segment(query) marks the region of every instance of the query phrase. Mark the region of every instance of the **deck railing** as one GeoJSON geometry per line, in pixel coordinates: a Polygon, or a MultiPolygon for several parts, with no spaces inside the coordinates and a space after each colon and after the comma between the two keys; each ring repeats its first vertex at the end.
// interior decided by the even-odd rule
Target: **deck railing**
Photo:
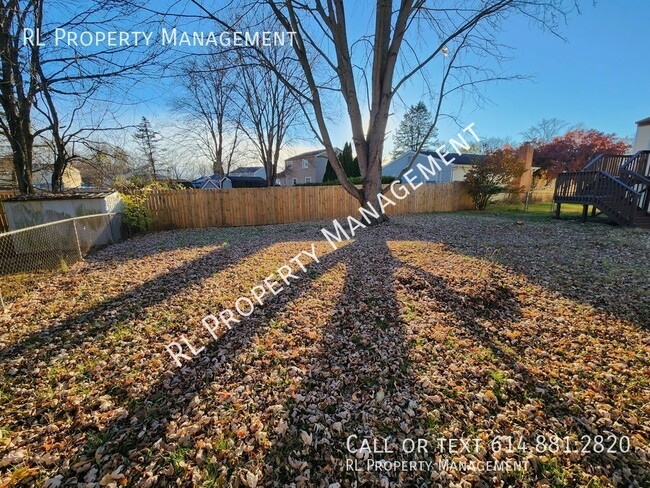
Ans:
{"type": "Polygon", "coordinates": [[[561,173],[557,175],[554,200],[560,200],[564,202],[573,201],[582,201],[585,197],[593,196],[596,178],[598,171],[574,171],[561,173]]]}
{"type": "Polygon", "coordinates": [[[650,151],[646,150],[638,152],[627,161],[621,168],[621,180],[630,186],[640,193],[639,207],[647,212],[650,207],[650,151]]]}
{"type": "Polygon", "coordinates": [[[632,225],[642,194],[636,189],[624,183],[619,179],[602,170],[598,171],[566,172],[558,174],[554,198],[555,202],[573,202],[596,205],[614,220],[622,225],[632,225]]]}
{"type": "Polygon", "coordinates": [[[650,150],[645,150],[643,151],[639,151],[631,157],[622,165],[621,170],[624,171],[629,171],[641,176],[646,177],[650,176],[650,150]]]}
{"type": "Polygon", "coordinates": [[[583,171],[603,171],[617,177],[622,165],[632,157],[631,155],[601,154],[586,165],[583,171]]]}

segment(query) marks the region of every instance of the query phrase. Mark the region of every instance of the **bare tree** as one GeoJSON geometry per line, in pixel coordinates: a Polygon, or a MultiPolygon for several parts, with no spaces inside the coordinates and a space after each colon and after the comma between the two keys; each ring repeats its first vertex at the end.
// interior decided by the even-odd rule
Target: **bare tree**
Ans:
{"type": "Polygon", "coordinates": [[[475,141],[471,143],[469,149],[467,149],[467,153],[476,154],[481,154],[485,155],[506,147],[516,147],[517,143],[510,137],[482,137],[480,141],[475,141]]]}
{"type": "Polygon", "coordinates": [[[36,66],[39,55],[39,46],[26,46],[20,42],[20,36],[24,30],[30,28],[35,31],[41,29],[43,2],[35,0],[25,1],[12,0],[0,2],[0,59],[2,71],[0,86],[0,102],[2,106],[2,114],[0,114],[0,130],[11,146],[14,169],[19,189],[23,193],[33,193],[32,176],[32,164],[34,139],[36,135],[32,126],[32,110],[36,94],[39,89],[38,72],[36,66]]]}
{"type": "Polygon", "coordinates": [[[52,42],[58,31],[88,31],[100,24],[104,30],[131,31],[134,24],[144,29],[147,23],[143,18],[135,18],[132,10],[125,9],[123,0],[91,0],[82,4],[53,0],[11,0],[0,4],[0,52],[3,72],[0,93],[4,116],[0,116],[0,130],[11,144],[20,190],[25,193],[32,192],[31,177],[33,145],[36,137],[41,136],[52,149],[53,155],[51,188],[55,191],[61,191],[64,169],[76,155],[70,153],[70,145],[76,141],[81,142],[94,132],[121,129],[121,127],[107,127],[98,121],[96,104],[100,101],[117,106],[124,97],[125,90],[117,97],[109,95],[109,90],[127,83],[156,57],[156,49],[141,46],[106,44],[92,48],[74,41],[52,42]]]}
{"type": "Polygon", "coordinates": [[[568,123],[562,120],[555,118],[544,118],[527,130],[521,133],[522,137],[527,141],[539,144],[550,142],[553,137],[560,135],[563,130],[568,127],[568,123]]]}
{"type": "Polygon", "coordinates": [[[191,61],[182,66],[180,76],[181,82],[187,91],[186,95],[176,100],[174,106],[185,115],[185,121],[199,141],[199,148],[212,164],[212,170],[214,174],[224,175],[229,174],[239,141],[240,111],[233,99],[235,85],[234,72],[223,65],[220,53],[214,53],[208,57],[191,61]]]}
{"type": "MultiPolygon", "coordinates": [[[[236,73],[241,82],[237,84],[238,100],[240,108],[240,128],[254,147],[266,172],[267,186],[274,186],[281,150],[287,140],[288,132],[298,121],[301,114],[297,99],[290,89],[271,71],[256,62],[257,57],[250,59],[242,55],[236,73]]],[[[300,68],[289,59],[280,57],[279,52],[269,52],[267,59],[272,60],[274,67],[292,78],[300,68]]]]}
{"type": "MultiPolygon", "coordinates": [[[[55,149],[52,179],[52,191],[60,191],[63,173],[68,163],[76,157],[67,150],[76,142],[82,143],[97,132],[121,130],[126,128],[111,116],[125,99],[125,89],[140,80],[151,76],[153,63],[160,53],[155,44],[148,46],[122,45],[113,46],[109,44],[93,51],[73,44],[65,44],[65,49],[40,57],[37,63],[40,76],[40,86],[46,109],[41,111],[48,123],[55,149]],[[101,103],[111,106],[101,109],[101,103]]],[[[104,29],[123,31],[143,30],[155,20],[151,18],[139,18],[126,8],[122,0],[93,0],[79,7],[70,9],[63,27],[68,30],[80,30],[99,25],[104,29]]],[[[51,27],[43,36],[52,36],[51,27]]],[[[58,19],[52,19],[53,23],[59,28],[58,19]]]]}
{"type": "Polygon", "coordinates": [[[85,144],[85,157],[78,155],[74,158],[75,166],[82,172],[82,179],[87,183],[94,187],[104,188],[112,186],[121,179],[125,178],[130,168],[130,158],[127,152],[121,147],[102,141],[87,141],[85,144]]]}
{"type": "MultiPolygon", "coordinates": [[[[301,78],[308,86],[307,92],[295,88],[294,80],[280,71],[267,58],[267,64],[286,85],[292,87],[302,103],[310,106],[319,139],[324,144],[331,164],[344,188],[364,205],[375,202],[382,191],[381,168],[386,130],[391,104],[396,94],[417,76],[427,72],[428,68],[445,55],[450,56],[446,68],[439,77],[438,105],[430,131],[434,130],[443,98],[454,90],[472,90],[485,81],[503,78],[499,74],[476,64],[474,60],[498,57],[500,45],[495,37],[500,24],[516,14],[522,14],[553,32],[565,13],[562,0],[494,0],[470,2],[452,2],[441,5],[419,0],[403,0],[394,6],[392,0],[377,0],[374,6],[374,28],[369,35],[353,41],[344,0],[312,1],[286,0],[282,3],[266,0],[267,6],[286,31],[292,32],[294,54],[302,69],[301,78]],[[334,80],[346,107],[363,183],[360,190],[350,183],[336,157],[324,104],[324,94],[333,87],[323,80],[334,80]],[[427,32],[427,49],[423,52],[414,53],[413,46],[424,26],[427,32]],[[475,55],[463,63],[461,53],[475,55]],[[314,66],[322,67],[327,73],[318,73],[314,66]],[[485,74],[477,79],[473,74],[477,72],[485,74]],[[451,82],[455,84],[452,88],[444,85],[451,82]]],[[[198,0],[190,0],[206,15],[227,29],[233,29],[219,12],[211,12],[198,0]]],[[[264,52],[258,48],[258,53],[264,58],[264,52]]]]}

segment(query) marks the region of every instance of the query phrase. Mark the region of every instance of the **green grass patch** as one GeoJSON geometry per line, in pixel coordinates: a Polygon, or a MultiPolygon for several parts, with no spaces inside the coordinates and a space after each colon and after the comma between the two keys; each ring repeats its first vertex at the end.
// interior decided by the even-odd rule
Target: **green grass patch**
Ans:
{"type": "Polygon", "coordinates": [[[504,390],[506,383],[506,378],[503,372],[496,370],[489,373],[490,378],[494,381],[493,392],[498,399],[502,401],[504,394],[504,390]]]}
{"type": "Polygon", "coordinates": [[[106,430],[102,432],[89,432],[86,437],[86,442],[85,451],[88,455],[94,453],[97,449],[105,444],[113,437],[113,433],[106,430]]]}
{"type": "MultiPolygon", "coordinates": [[[[537,220],[548,220],[554,218],[553,203],[530,203],[526,209],[524,203],[506,204],[498,203],[489,206],[484,213],[487,214],[510,215],[519,218],[533,218],[537,220]]],[[[572,218],[581,218],[582,212],[582,205],[576,204],[568,204],[564,203],[561,207],[561,217],[572,218]]]]}
{"type": "Polygon", "coordinates": [[[175,475],[178,475],[184,471],[187,463],[187,459],[190,449],[185,447],[177,447],[174,451],[170,452],[169,457],[169,461],[173,467],[175,475]]]}
{"type": "Polygon", "coordinates": [[[549,482],[551,487],[556,488],[561,488],[569,486],[569,477],[567,472],[556,459],[551,459],[549,460],[544,460],[540,461],[540,467],[544,476],[549,482]]]}
{"type": "MultiPolygon", "coordinates": [[[[530,203],[526,209],[525,203],[504,204],[506,203],[496,203],[491,205],[483,212],[474,211],[474,215],[503,216],[511,217],[517,220],[545,222],[554,219],[555,215],[554,207],[552,203],[530,203]]],[[[560,219],[565,220],[582,220],[583,205],[578,204],[574,204],[562,203],[561,208],[560,219]]],[[[598,221],[607,222],[608,218],[604,214],[600,214],[596,217],[591,217],[591,206],[589,209],[589,219],[598,221]]]]}

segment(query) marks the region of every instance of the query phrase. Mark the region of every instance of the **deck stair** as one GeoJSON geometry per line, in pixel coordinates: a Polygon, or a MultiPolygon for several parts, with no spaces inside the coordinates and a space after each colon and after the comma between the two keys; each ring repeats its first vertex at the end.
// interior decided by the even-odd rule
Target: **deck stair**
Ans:
{"type": "Polygon", "coordinates": [[[599,211],[618,224],[624,226],[650,228],[650,151],[645,150],[632,155],[600,154],[580,171],[564,172],[557,175],[554,197],[556,208],[556,216],[560,216],[561,203],[575,203],[583,205],[583,220],[587,219],[589,206],[592,206],[592,215],[599,211]]]}

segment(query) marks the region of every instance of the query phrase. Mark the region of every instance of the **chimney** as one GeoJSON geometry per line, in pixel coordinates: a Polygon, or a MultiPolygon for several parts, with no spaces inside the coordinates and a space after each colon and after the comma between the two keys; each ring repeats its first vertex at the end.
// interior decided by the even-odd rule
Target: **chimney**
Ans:
{"type": "Polygon", "coordinates": [[[530,142],[525,142],[517,151],[518,159],[524,162],[524,171],[520,178],[519,184],[524,194],[532,188],[533,173],[532,166],[534,149],[530,142]]]}

